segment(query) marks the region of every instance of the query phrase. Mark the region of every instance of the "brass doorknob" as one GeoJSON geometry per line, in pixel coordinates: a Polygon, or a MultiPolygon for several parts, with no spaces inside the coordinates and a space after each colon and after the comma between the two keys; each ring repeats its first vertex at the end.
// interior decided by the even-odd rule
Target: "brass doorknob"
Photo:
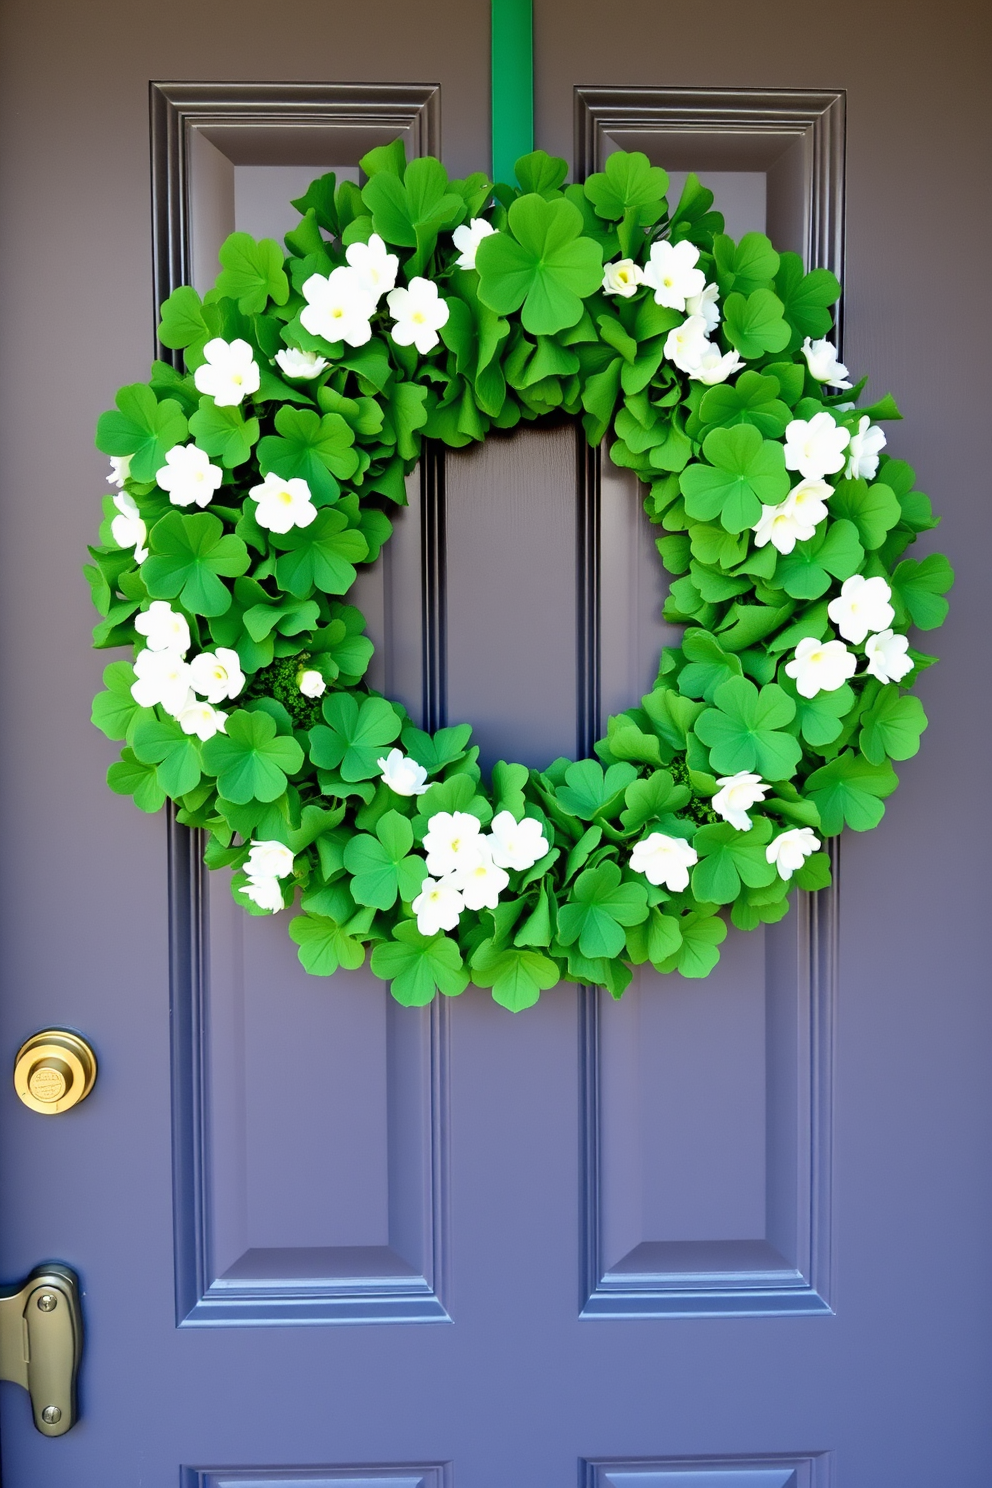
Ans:
{"type": "Polygon", "coordinates": [[[97,1075],[97,1062],[93,1049],[81,1036],[68,1030],[50,1029],[37,1033],[23,1044],[16,1057],[14,1072],[14,1087],[21,1101],[34,1111],[44,1114],[61,1114],[82,1101],[92,1090],[97,1075]]]}

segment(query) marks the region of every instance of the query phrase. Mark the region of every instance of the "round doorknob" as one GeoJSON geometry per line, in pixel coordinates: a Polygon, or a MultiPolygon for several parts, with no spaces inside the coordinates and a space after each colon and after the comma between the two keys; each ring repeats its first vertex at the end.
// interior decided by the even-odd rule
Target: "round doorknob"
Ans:
{"type": "Polygon", "coordinates": [[[16,1057],[14,1072],[14,1087],[21,1101],[34,1111],[44,1114],[60,1114],[82,1101],[94,1087],[97,1071],[97,1062],[93,1049],[81,1036],[68,1030],[50,1029],[37,1033],[23,1044],[16,1057]]]}

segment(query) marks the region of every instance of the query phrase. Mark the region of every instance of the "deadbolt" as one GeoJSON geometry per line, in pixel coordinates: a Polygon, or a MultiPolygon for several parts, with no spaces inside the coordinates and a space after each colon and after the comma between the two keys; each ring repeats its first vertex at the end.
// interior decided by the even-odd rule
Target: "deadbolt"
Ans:
{"type": "Polygon", "coordinates": [[[60,1114],[81,1102],[93,1088],[97,1072],[96,1057],[90,1045],[77,1033],[61,1029],[48,1029],[36,1034],[26,1041],[17,1054],[14,1071],[14,1087],[21,1101],[33,1110],[43,1114],[60,1114]]]}

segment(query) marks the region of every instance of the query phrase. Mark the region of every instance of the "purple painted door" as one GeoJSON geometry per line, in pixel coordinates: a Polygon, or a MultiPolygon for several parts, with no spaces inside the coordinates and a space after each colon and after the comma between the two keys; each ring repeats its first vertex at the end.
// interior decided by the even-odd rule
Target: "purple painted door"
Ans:
{"type": "MultiPolygon", "coordinates": [[[[730,938],[719,972],[704,983],[640,975],[620,1003],[562,986],[515,1018],[477,991],[427,1010],[401,1010],[366,973],[306,978],[279,921],[248,920],[198,867],[193,843],[103,787],[111,750],[87,723],[103,660],[87,648],[91,613],[77,567],[96,522],[105,464],[91,449],[92,423],[120,383],[146,374],[152,301],[185,274],[209,283],[216,244],[233,227],[277,235],[293,222],[284,204],[321,169],[352,170],[368,146],[400,134],[463,174],[487,163],[487,5],[266,7],[260,0],[150,8],[113,0],[8,0],[0,136],[4,156],[0,614],[2,620],[0,1162],[2,1279],[19,1282],[38,1261],[58,1258],[79,1272],[87,1332],[79,1425],[55,1441],[35,1432],[23,1390],[0,1386],[3,1488],[853,1488],[986,1488],[992,1479],[989,1426],[992,1071],[982,777],[990,728],[984,678],[988,296],[974,247],[989,241],[982,98],[984,6],[947,0],[937,29],[922,3],[801,15],[790,6],[683,8],[538,0],[537,139],[587,172],[618,146],[711,179],[734,235],[758,227],[845,277],[845,360],[896,393],[908,419],[892,439],[946,517],[941,539],[960,573],[940,666],[921,687],[933,724],[878,832],[844,840],[837,892],[800,903],[780,926],[730,938]],[[79,1028],[97,1047],[101,1075],[86,1104],[57,1119],[28,1112],[3,1073],[24,1037],[52,1023],[79,1028]]],[[[601,716],[636,699],[656,666],[663,582],[633,488],[561,425],[425,464],[384,561],[361,580],[383,688],[434,722],[473,720],[487,754],[538,762],[585,747],[601,716]]]]}

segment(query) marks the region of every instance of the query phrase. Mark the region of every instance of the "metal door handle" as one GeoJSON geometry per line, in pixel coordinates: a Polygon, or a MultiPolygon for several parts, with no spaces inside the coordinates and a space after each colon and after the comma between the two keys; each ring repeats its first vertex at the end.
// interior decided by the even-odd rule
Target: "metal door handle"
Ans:
{"type": "Polygon", "coordinates": [[[0,1288],[0,1378],[23,1386],[30,1394],[35,1425],[42,1434],[53,1437],[65,1434],[76,1421],[76,1379],[82,1348],[83,1333],[78,1280],[73,1271],[57,1262],[36,1267],[19,1289],[0,1288]]]}

